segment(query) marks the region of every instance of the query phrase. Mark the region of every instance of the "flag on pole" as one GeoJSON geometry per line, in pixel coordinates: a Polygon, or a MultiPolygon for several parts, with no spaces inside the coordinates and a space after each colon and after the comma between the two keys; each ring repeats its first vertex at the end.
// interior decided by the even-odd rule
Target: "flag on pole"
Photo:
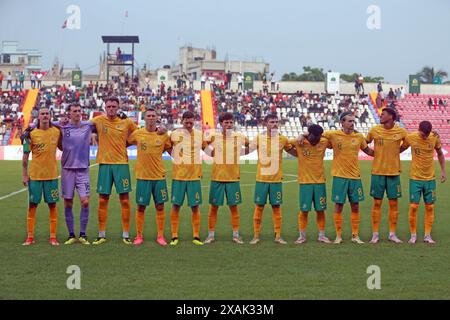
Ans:
{"type": "Polygon", "coordinates": [[[63,29],[67,28],[67,19],[66,19],[63,24],[62,26],[62,30],[63,29]]]}

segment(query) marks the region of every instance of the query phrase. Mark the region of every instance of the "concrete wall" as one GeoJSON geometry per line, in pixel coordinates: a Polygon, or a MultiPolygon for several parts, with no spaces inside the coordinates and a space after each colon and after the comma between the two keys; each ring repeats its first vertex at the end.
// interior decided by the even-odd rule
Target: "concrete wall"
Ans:
{"type": "Polygon", "coordinates": [[[450,95],[450,84],[448,85],[439,85],[425,84],[421,84],[421,93],[426,94],[443,94],[450,95]]]}

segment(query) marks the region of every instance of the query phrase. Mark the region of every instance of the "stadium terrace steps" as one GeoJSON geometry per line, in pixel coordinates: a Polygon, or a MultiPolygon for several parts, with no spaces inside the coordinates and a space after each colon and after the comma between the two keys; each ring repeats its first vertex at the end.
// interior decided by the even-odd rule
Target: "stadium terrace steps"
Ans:
{"type": "Polygon", "coordinates": [[[210,128],[214,128],[216,127],[215,118],[215,114],[212,91],[208,90],[203,90],[201,91],[201,95],[202,125],[205,126],[207,122],[210,128]]]}
{"type": "MultiPolygon", "coordinates": [[[[21,109],[23,114],[24,119],[23,128],[23,129],[28,128],[31,117],[31,112],[36,102],[39,91],[38,89],[31,89],[27,91],[26,96],[21,109]]],[[[21,145],[20,139],[16,137],[17,128],[15,128],[11,134],[10,143],[12,145],[21,145]]]]}
{"type": "Polygon", "coordinates": [[[376,105],[377,92],[371,92],[369,95],[369,99],[373,106],[374,110],[376,110],[379,116],[380,114],[381,116],[382,109],[386,107],[387,107],[387,101],[388,100],[384,99],[383,104],[381,107],[382,108],[377,108],[376,105]]]}
{"type": "MultiPolygon", "coordinates": [[[[377,124],[381,123],[380,122],[380,118],[379,117],[381,113],[381,111],[377,110],[375,103],[375,100],[373,100],[372,95],[374,93],[370,93],[369,96],[368,103],[370,111],[371,111],[374,118],[377,124]]],[[[375,97],[376,99],[376,95],[375,93],[375,97]]]]}
{"type": "Polygon", "coordinates": [[[440,136],[441,141],[444,146],[450,146],[450,95],[443,95],[407,94],[405,97],[397,102],[397,109],[406,128],[410,131],[416,131],[421,121],[426,120],[430,121],[433,126],[433,129],[437,130],[440,136]],[[446,105],[439,105],[438,100],[441,99],[446,105]],[[431,97],[432,101],[432,105],[428,105],[428,102],[431,97]]]}

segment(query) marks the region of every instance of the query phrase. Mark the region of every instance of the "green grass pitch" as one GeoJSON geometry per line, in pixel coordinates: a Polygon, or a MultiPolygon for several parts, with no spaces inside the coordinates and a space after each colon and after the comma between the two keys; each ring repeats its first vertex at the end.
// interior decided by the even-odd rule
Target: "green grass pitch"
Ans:
{"type": "MultiPolygon", "coordinates": [[[[261,243],[256,246],[249,245],[252,235],[253,196],[256,166],[252,164],[241,165],[243,202],[240,207],[241,219],[241,234],[247,244],[240,246],[231,242],[230,214],[228,208],[220,208],[216,233],[217,243],[198,247],[192,244],[191,214],[187,207],[182,208],[180,220],[180,243],[177,247],[161,248],[156,243],[155,208],[147,209],[144,233],[145,243],[141,247],[126,246],[121,241],[120,207],[116,193],[111,197],[107,229],[108,243],[99,247],[79,245],[52,247],[48,244],[48,208],[42,202],[38,210],[36,228],[36,245],[26,247],[20,246],[26,236],[27,193],[23,192],[0,201],[0,299],[449,299],[450,227],[450,199],[447,184],[438,184],[436,214],[433,236],[438,243],[433,246],[423,244],[423,204],[419,212],[418,229],[419,241],[416,245],[388,243],[387,200],[383,204],[381,230],[382,242],[377,245],[357,245],[350,242],[349,205],[344,208],[344,242],[341,246],[320,244],[316,242],[317,231],[314,213],[310,214],[308,229],[308,242],[300,246],[292,244],[297,237],[298,187],[296,180],[297,161],[284,161],[285,176],[283,214],[283,237],[290,244],[281,246],[274,243],[271,211],[267,205],[263,217],[261,243]],[[81,269],[81,290],[70,290],[66,288],[68,265],[78,265],[81,269]],[[369,265],[378,265],[381,270],[381,290],[369,290],[366,285],[369,265]]],[[[21,189],[21,162],[3,161],[0,168],[0,197],[21,189]]],[[[371,162],[361,162],[366,199],[361,205],[361,239],[368,241],[371,235],[371,200],[369,193],[371,162]]],[[[408,186],[409,162],[403,162],[402,187],[398,232],[399,237],[406,242],[409,236],[408,221],[408,186]]],[[[208,196],[211,167],[204,164],[203,203],[201,207],[201,238],[207,235],[208,196]]],[[[97,236],[97,196],[94,192],[91,202],[91,213],[88,234],[91,240],[97,236]]],[[[62,243],[67,237],[62,200],[59,205],[58,239],[62,243]]],[[[333,204],[328,201],[326,232],[334,240],[333,204]]],[[[135,202],[133,192],[130,196],[132,205],[131,236],[135,236],[134,217],[135,202]]],[[[91,170],[92,189],[95,190],[98,169],[95,165],[91,170]]],[[[169,205],[166,205],[166,238],[170,238],[169,205]]],[[[74,209],[77,232],[79,227],[79,203],[74,209]]],[[[328,176],[328,197],[331,191],[331,180],[328,176]]],[[[131,165],[134,189],[134,161],[131,165]]],[[[326,170],[328,175],[331,163],[326,161],[326,170]]],[[[165,165],[170,169],[171,163],[165,165]]]]}

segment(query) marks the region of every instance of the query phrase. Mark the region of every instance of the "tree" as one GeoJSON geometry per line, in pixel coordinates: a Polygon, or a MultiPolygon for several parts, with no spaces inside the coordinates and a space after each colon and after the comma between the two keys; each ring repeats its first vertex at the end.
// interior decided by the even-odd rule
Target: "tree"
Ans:
{"type": "MultiPolygon", "coordinates": [[[[299,74],[292,72],[283,74],[281,81],[326,81],[326,75],[322,68],[313,68],[309,66],[303,66],[303,73],[299,74]]],[[[357,72],[352,74],[341,74],[340,79],[347,82],[352,82],[360,76],[357,72]]],[[[380,81],[384,82],[384,77],[380,76],[374,77],[364,76],[364,81],[369,83],[373,82],[376,83],[380,81]]]]}
{"type": "Polygon", "coordinates": [[[426,83],[431,84],[433,83],[436,76],[438,76],[442,79],[448,77],[448,73],[442,69],[435,72],[434,67],[426,66],[424,66],[421,71],[417,73],[421,81],[421,83],[426,83]]]}
{"type": "MultiPolygon", "coordinates": [[[[359,75],[360,74],[354,73],[352,74],[341,74],[340,77],[343,80],[347,82],[354,82],[357,77],[358,79],[359,75]]],[[[364,76],[364,82],[369,83],[373,83],[384,82],[384,77],[380,76],[374,77],[368,76],[364,76]]]]}
{"type": "Polygon", "coordinates": [[[323,68],[312,68],[309,66],[304,66],[303,69],[303,73],[297,75],[294,71],[288,74],[284,74],[282,77],[282,81],[325,81],[325,73],[323,72],[323,68]]]}

